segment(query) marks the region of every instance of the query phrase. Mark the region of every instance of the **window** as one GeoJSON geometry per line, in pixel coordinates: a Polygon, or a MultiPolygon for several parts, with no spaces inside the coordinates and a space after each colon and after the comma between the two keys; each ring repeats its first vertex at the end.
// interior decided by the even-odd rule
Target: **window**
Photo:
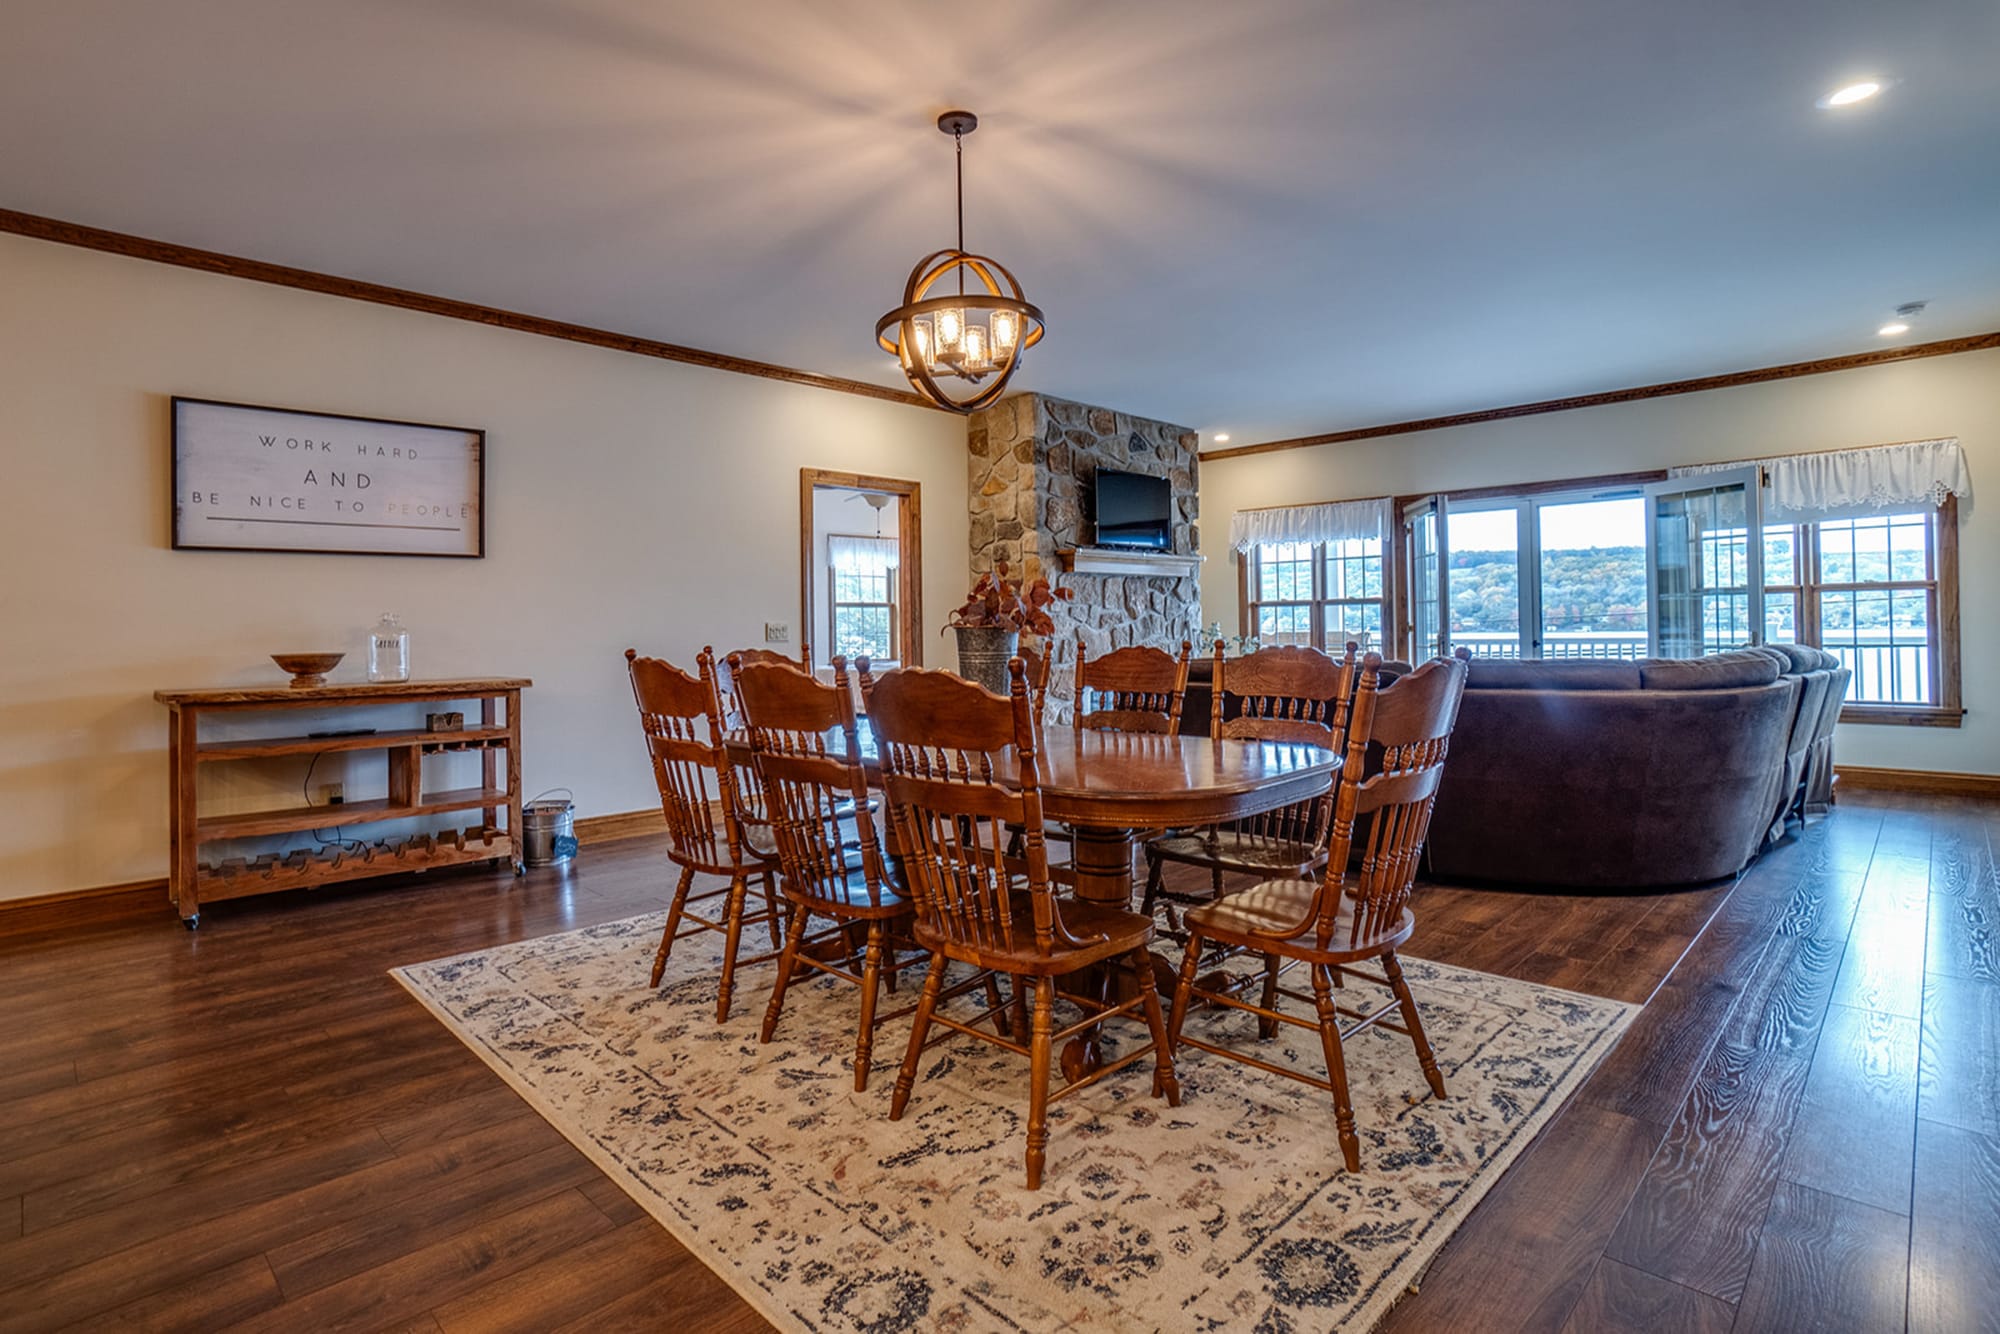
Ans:
{"type": "Polygon", "coordinates": [[[896,601],[901,557],[899,539],[835,534],[827,537],[830,622],[830,644],[827,657],[842,656],[850,660],[865,655],[878,662],[896,659],[900,650],[896,601]]]}
{"type": "Polygon", "coordinates": [[[1852,672],[1843,721],[1955,722],[1960,712],[1956,643],[1943,635],[1956,595],[1956,499],[1939,508],[1765,528],[1765,617],[1767,641],[1799,641],[1835,654],[1852,672]]]}
{"type": "Polygon", "coordinates": [[[832,571],[832,652],[850,660],[865,655],[879,662],[896,658],[895,572],[892,568],[876,574],[832,571]]]}
{"type": "Polygon", "coordinates": [[[1385,596],[1384,568],[1381,539],[1368,537],[1317,543],[1282,543],[1253,546],[1246,562],[1246,630],[1265,646],[1298,645],[1336,652],[1351,640],[1366,650],[1382,651],[1385,596]]]}

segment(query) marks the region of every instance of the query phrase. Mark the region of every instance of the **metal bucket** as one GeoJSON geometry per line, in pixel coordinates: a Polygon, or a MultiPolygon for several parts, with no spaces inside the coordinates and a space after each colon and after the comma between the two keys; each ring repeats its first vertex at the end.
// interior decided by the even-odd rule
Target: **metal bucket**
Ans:
{"type": "Polygon", "coordinates": [[[1009,663],[1018,651],[1019,632],[990,626],[955,627],[958,644],[959,675],[1003,696],[1010,692],[1009,663]]]}
{"type": "Polygon", "coordinates": [[[526,867],[545,867],[568,861],[575,857],[578,845],[574,830],[574,805],[569,788],[558,788],[544,793],[523,805],[523,857],[526,867]],[[552,799],[550,793],[563,792],[563,798],[552,799]]]}

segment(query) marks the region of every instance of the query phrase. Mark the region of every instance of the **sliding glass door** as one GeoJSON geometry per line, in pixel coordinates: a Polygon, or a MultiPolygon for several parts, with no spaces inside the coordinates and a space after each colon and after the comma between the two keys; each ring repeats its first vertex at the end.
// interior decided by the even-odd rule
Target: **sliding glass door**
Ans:
{"type": "Polygon", "coordinates": [[[1759,470],[1753,467],[1672,479],[1646,487],[1650,652],[1658,657],[1693,657],[1763,640],[1764,620],[1759,470]]]}
{"type": "Polygon", "coordinates": [[[1408,566],[1411,582],[1410,591],[1412,654],[1417,660],[1444,655],[1450,651],[1444,628],[1443,611],[1449,604],[1449,575],[1442,542],[1448,507],[1445,497],[1432,495],[1406,507],[1403,517],[1408,544],[1408,566]]]}

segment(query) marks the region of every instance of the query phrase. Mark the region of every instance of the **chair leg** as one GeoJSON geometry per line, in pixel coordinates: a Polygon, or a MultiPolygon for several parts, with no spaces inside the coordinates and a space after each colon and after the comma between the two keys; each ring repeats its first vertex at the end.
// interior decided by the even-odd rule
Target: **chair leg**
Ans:
{"type": "Polygon", "coordinates": [[[989,971],[982,977],[983,993],[988,1007],[992,1012],[996,1030],[1001,1036],[1011,1036],[1010,1025],[1005,1004],[995,974],[989,971]]]}
{"type": "Polygon", "coordinates": [[[1020,976],[1011,976],[1010,981],[1011,1003],[1014,1015],[1013,1032],[1023,1038],[1027,1037],[1030,1031],[1031,1021],[1027,996],[1029,988],[1025,979],[1020,976]]]}
{"type": "Polygon", "coordinates": [[[1153,849],[1148,846],[1146,853],[1148,868],[1147,882],[1139,910],[1141,916],[1152,917],[1156,900],[1163,888],[1163,861],[1153,849]]]}
{"type": "MultiPolygon", "coordinates": [[[[1264,958],[1265,972],[1260,1002],[1264,1010],[1275,1010],[1278,998],[1278,982],[1279,960],[1275,954],[1265,954],[1264,958]]],[[[1260,1040],[1270,1040],[1276,1036],[1279,1024],[1277,1020],[1260,1015],[1258,1020],[1260,1040]]]]}
{"type": "Polygon", "coordinates": [[[1223,898],[1224,874],[1222,867],[1218,865],[1211,868],[1212,874],[1212,892],[1214,897],[1218,899],[1223,898]]]}
{"type": "Polygon", "coordinates": [[[760,1043],[768,1043],[772,1040],[796,962],[800,940],[805,936],[810,917],[810,907],[802,902],[795,905],[778,965],[772,996],[767,1006],[759,1037],[760,1043]]]}
{"type": "Polygon", "coordinates": [[[1360,1170],[1359,1147],[1338,1023],[1338,1014],[1334,1006],[1330,977],[1326,968],[1315,965],[1312,969],[1312,980],[1325,1060],[1336,1106],[1336,1123],[1338,1136],[1347,1170],[1352,1173],[1360,1170]]]}
{"type": "Polygon", "coordinates": [[[1168,1026],[1170,1047],[1177,1047],[1191,999],[1192,990],[1198,970],[1202,937],[1198,931],[1193,931],[1184,950],[1183,962],[1178,978],[1168,1026]]]}
{"type": "Polygon", "coordinates": [[[865,1092],[870,1073],[874,1020],[881,977],[883,954],[883,930],[879,919],[869,921],[861,986],[861,1006],[855,1058],[855,1092],[865,1092]]]}
{"type": "Polygon", "coordinates": [[[893,1089],[890,1116],[891,1121],[901,1118],[915,1080],[933,1011],[941,990],[947,961],[943,953],[934,953],[916,1013],[906,1056],[893,1089]]]}
{"type": "Polygon", "coordinates": [[[1152,974],[1152,955],[1142,947],[1129,956],[1141,994],[1145,1018],[1155,1046],[1155,1064],[1153,1095],[1158,1098],[1163,1092],[1172,1108],[1181,1105],[1181,1090],[1173,1065],[1172,1044],[1167,1032],[1152,974]]]}
{"type": "Polygon", "coordinates": [[[1395,953],[1392,949],[1383,955],[1385,973],[1400,1004],[1405,1026],[1409,1031],[1423,1072],[1435,1096],[1440,1099],[1448,1098],[1444,1080],[1422,1024],[1419,1012],[1395,953]]]}
{"type": "Polygon", "coordinates": [[[655,989],[660,985],[664,970],[682,918],[695,874],[693,867],[684,867],[672,899],[664,931],[653,965],[649,985],[655,989]]]}
{"type": "Polygon", "coordinates": [[[726,933],[725,951],[721,969],[717,1008],[717,1023],[727,1022],[732,1000],[735,968],[748,890],[747,878],[740,873],[732,880],[725,911],[726,933]]]}
{"type": "Polygon", "coordinates": [[[1035,999],[1032,1019],[1030,1104],[1026,1154],[1026,1188],[1032,1191],[1040,1188],[1046,1154],[1048,1086],[1052,1053],[1054,986],[1052,977],[1038,977],[1034,985],[1035,999]]]}

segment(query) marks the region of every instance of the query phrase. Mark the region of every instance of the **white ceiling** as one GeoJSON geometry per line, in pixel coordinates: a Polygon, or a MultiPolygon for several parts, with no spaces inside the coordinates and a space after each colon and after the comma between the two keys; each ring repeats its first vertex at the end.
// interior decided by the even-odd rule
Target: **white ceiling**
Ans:
{"type": "Polygon", "coordinates": [[[1933,301],[1913,340],[2000,329],[2000,8],[1990,0],[1104,0],[985,4],[602,0],[8,0],[0,56],[0,206],[854,378],[901,383],[870,337],[917,257],[951,239],[951,150],[932,118],[961,103],[983,119],[967,146],[968,243],[1007,262],[1048,315],[1049,335],[1021,372],[1021,385],[1165,418],[1245,442],[1865,350],[1898,302],[1933,301]],[[1881,71],[1902,81],[1874,104],[1836,115],[1813,100],[1852,76],[1881,71]]]}

